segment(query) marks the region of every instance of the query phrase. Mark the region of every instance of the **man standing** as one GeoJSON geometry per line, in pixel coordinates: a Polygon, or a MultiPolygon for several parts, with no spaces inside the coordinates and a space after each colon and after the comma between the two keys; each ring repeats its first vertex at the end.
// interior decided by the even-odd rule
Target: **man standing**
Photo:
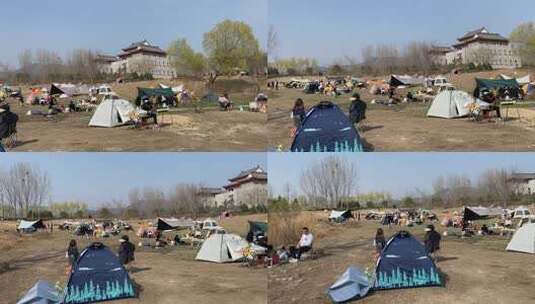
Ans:
{"type": "Polygon", "coordinates": [[[441,235],[437,232],[435,230],[434,226],[431,224],[427,226],[425,230],[426,232],[424,240],[425,246],[427,253],[435,262],[438,261],[439,256],[438,255],[440,248],[441,235]]]}
{"type": "Polygon", "coordinates": [[[126,267],[129,264],[135,260],[134,254],[135,248],[135,247],[130,241],[129,243],[129,239],[127,235],[123,235],[119,241],[121,243],[119,249],[118,253],[120,262],[126,267]]]}
{"type": "Polygon", "coordinates": [[[349,112],[350,119],[353,124],[357,124],[363,120],[365,119],[365,113],[367,106],[365,102],[360,99],[360,95],[358,93],[354,93],[352,96],[350,105],[349,112]]]}

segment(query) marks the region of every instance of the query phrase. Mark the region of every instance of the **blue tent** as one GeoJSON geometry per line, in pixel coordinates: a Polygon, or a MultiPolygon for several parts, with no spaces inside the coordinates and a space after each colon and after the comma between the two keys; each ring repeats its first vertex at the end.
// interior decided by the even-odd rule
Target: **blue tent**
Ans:
{"type": "Polygon", "coordinates": [[[291,152],[359,152],[363,151],[361,140],[357,131],[349,119],[337,105],[327,101],[323,101],[316,105],[307,113],[306,117],[301,125],[298,129],[291,147],[291,152]]]}
{"type": "Polygon", "coordinates": [[[376,268],[376,280],[374,285],[375,289],[391,289],[413,287],[434,286],[438,286],[442,285],[440,276],[435,264],[428,255],[423,244],[412,236],[409,232],[404,231],[400,231],[388,241],[378,260],[376,268]]]}
{"type": "Polygon", "coordinates": [[[51,304],[60,303],[60,297],[57,292],[47,281],[39,280],[24,296],[22,299],[17,302],[17,304],[51,304]]]}
{"type": "Polygon", "coordinates": [[[125,269],[115,254],[107,247],[101,243],[93,243],[82,252],[77,262],[71,273],[65,292],[64,304],[77,303],[92,303],[100,301],[108,301],[118,299],[135,297],[134,287],[125,269]]]}
{"type": "Polygon", "coordinates": [[[367,276],[359,269],[357,267],[351,266],[344,273],[328,290],[327,293],[333,302],[338,303],[346,302],[355,299],[364,297],[368,292],[370,288],[370,284],[367,276]]]}

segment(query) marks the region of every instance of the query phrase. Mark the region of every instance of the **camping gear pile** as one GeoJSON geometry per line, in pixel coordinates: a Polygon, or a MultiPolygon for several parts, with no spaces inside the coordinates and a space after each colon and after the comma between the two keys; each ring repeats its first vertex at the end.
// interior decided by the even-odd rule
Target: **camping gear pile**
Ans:
{"type": "Polygon", "coordinates": [[[355,127],[341,109],[333,103],[328,101],[323,101],[309,110],[304,120],[297,130],[291,147],[290,151],[295,152],[362,152],[363,148],[360,137],[355,127]]]}
{"type": "Polygon", "coordinates": [[[401,231],[390,238],[381,252],[377,262],[374,275],[364,273],[357,267],[352,266],[331,286],[327,289],[327,294],[334,303],[343,303],[353,300],[365,297],[370,290],[380,291],[381,290],[407,288],[438,286],[442,286],[443,280],[434,262],[427,253],[424,245],[407,231],[401,231]]]}

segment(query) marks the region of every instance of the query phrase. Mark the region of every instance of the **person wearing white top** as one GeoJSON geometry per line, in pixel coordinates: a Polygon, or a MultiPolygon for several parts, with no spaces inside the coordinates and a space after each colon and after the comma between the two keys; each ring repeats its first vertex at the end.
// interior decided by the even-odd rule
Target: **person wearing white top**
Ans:
{"type": "Polygon", "coordinates": [[[299,259],[300,259],[302,254],[311,250],[314,238],[314,237],[307,227],[302,228],[302,234],[296,248],[297,249],[294,254],[294,258],[299,259]]]}

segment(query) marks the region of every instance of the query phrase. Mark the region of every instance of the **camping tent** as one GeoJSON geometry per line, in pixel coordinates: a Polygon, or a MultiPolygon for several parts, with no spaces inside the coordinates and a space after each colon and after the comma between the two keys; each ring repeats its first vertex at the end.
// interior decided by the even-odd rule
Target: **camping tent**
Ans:
{"type": "Polygon", "coordinates": [[[465,207],[463,213],[463,218],[465,221],[472,220],[477,220],[484,219],[490,217],[500,216],[506,214],[508,210],[501,208],[497,208],[475,207],[465,207]]]}
{"type": "Polygon", "coordinates": [[[327,293],[333,302],[338,303],[342,303],[347,302],[351,300],[364,297],[368,292],[370,288],[370,284],[367,276],[359,269],[357,267],[351,266],[344,273],[333,285],[329,287],[327,293]]]}
{"type": "Polygon", "coordinates": [[[414,77],[407,75],[391,75],[391,77],[389,83],[390,85],[395,87],[402,86],[412,86],[423,85],[426,83],[426,79],[423,77],[414,77]]]}
{"type": "Polygon", "coordinates": [[[454,90],[445,90],[438,94],[434,99],[427,113],[427,116],[431,117],[452,118],[456,118],[465,116],[469,114],[468,104],[472,103],[474,102],[474,98],[467,93],[462,91],[454,90]]]}
{"type": "Polygon", "coordinates": [[[194,226],[195,225],[193,221],[194,220],[182,218],[184,219],[168,218],[158,218],[156,222],[157,231],[158,230],[164,231],[167,230],[174,230],[190,228],[194,226]]]}
{"type": "Polygon", "coordinates": [[[47,281],[39,280],[16,304],[51,304],[60,303],[61,299],[58,293],[47,281]]]}
{"type": "Polygon", "coordinates": [[[350,210],[340,211],[338,211],[332,210],[329,216],[329,220],[332,221],[339,222],[343,222],[348,219],[353,217],[353,216],[350,210]]]}
{"type": "Polygon", "coordinates": [[[107,98],[98,106],[89,123],[89,126],[100,127],[114,127],[123,125],[131,121],[130,114],[135,111],[133,105],[129,102],[125,100],[121,99],[107,98]]]}
{"type": "MultiPolygon", "coordinates": [[[[531,75],[529,74],[527,75],[522,77],[516,78],[517,83],[520,85],[523,85],[531,83],[531,75]]],[[[514,77],[506,76],[508,75],[501,74],[500,76],[499,74],[499,79],[506,80],[511,80],[515,79],[514,77]]]]}
{"type": "Polygon", "coordinates": [[[38,229],[44,229],[46,228],[42,220],[40,218],[39,220],[33,221],[29,221],[23,220],[19,223],[18,230],[22,232],[33,232],[37,230],[38,229]]]}
{"type": "Polygon", "coordinates": [[[316,105],[307,113],[306,117],[297,131],[291,147],[291,152],[359,152],[363,151],[360,137],[354,126],[348,118],[338,106],[328,101],[324,101],[316,105]]]}
{"type": "Polygon", "coordinates": [[[49,91],[49,95],[62,95],[66,93],[56,85],[55,84],[51,84],[49,91]]]}
{"type": "Polygon", "coordinates": [[[377,262],[376,269],[376,280],[374,286],[377,289],[389,289],[413,287],[434,286],[441,285],[441,279],[438,271],[434,263],[428,255],[423,244],[406,231],[401,231],[396,234],[388,241],[377,262]]]}
{"type": "Polygon", "coordinates": [[[72,270],[65,290],[64,304],[85,303],[92,303],[98,301],[110,300],[135,297],[134,285],[130,279],[128,274],[116,255],[107,247],[101,243],[94,243],[89,246],[81,253],[76,265],[72,270]]]}
{"type": "Polygon", "coordinates": [[[249,245],[244,239],[237,235],[233,234],[216,233],[211,235],[209,238],[204,241],[202,246],[197,255],[196,260],[206,261],[219,263],[232,262],[238,261],[244,258],[242,250],[249,245]]]}
{"type": "Polygon", "coordinates": [[[529,253],[535,253],[535,223],[529,223],[525,224],[516,231],[511,240],[507,246],[506,251],[513,251],[529,253]]]}

